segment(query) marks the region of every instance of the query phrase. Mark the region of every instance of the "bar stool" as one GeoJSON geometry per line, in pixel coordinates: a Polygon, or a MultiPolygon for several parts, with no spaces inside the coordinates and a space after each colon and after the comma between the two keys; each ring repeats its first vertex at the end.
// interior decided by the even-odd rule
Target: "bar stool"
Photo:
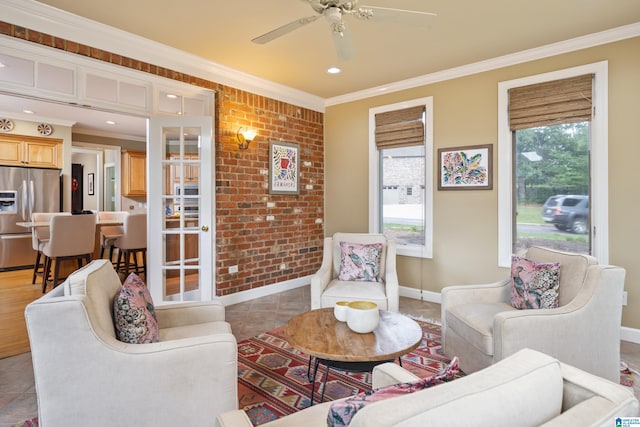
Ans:
{"type": "Polygon", "coordinates": [[[147,213],[129,214],[124,217],[123,226],[124,232],[122,236],[116,239],[114,245],[118,250],[118,255],[116,269],[119,272],[124,269],[125,278],[129,275],[131,257],[133,256],[133,262],[136,274],[140,274],[140,269],[138,263],[138,253],[142,253],[142,270],[146,279],[146,259],[147,237],[147,213]]]}
{"type": "MultiPolygon", "coordinates": [[[[42,274],[41,267],[44,271],[44,259],[41,264],[42,248],[45,242],[49,240],[49,225],[45,226],[36,226],[32,227],[32,247],[35,252],[36,250],[36,258],[34,264],[34,269],[32,279],[32,284],[36,284],[36,276],[42,274]]],[[[70,213],[64,212],[33,212],[31,216],[31,221],[35,223],[45,222],[49,222],[51,217],[58,215],[70,215],[70,213]]]]}
{"type": "Polygon", "coordinates": [[[50,272],[52,262],[55,261],[55,267],[53,281],[53,287],[58,286],[59,269],[61,261],[77,259],[78,268],[82,268],[82,259],[86,264],[90,262],[95,242],[96,213],[91,214],[69,215],[61,215],[53,216],[50,220],[50,235],[49,239],[42,247],[42,252],[46,257],[42,283],[43,293],[45,293],[50,272]]]}
{"type": "MultiPolygon", "coordinates": [[[[100,225],[100,235],[101,245],[100,258],[104,258],[104,253],[106,248],[109,248],[109,255],[108,259],[113,263],[113,253],[115,248],[114,243],[120,237],[124,235],[124,230],[123,225],[100,225]]],[[[125,217],[129,213],[125,211],[102,211],[98,213],[98,223],[109,222],[118,222],[123,223],[125,217]]]]}

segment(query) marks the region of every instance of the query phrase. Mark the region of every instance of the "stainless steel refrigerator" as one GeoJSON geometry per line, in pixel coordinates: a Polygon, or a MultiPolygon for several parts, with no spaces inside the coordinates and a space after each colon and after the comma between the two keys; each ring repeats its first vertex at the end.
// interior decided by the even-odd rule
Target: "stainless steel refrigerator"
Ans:
{"type": "Polygon", "coordinates": [[[0,166],[0,270],[26,266],[32,266],[35,260],[35,252],[32,247],[31,229],[16,225],[17,222],[24,222],[31,221],[31,212],[60,212],[61,200],[61,169],[46,169],[0,166]]]}

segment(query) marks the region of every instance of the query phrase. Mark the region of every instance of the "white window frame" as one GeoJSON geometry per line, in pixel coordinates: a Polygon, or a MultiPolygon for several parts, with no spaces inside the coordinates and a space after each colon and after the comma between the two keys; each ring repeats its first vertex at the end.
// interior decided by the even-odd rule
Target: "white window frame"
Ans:
{"type": "Polygon", "coordinates": [[[380,167],[379,152],[376,147],[375,140],[375,114],[425,105],[425,139],[424,143],[425,163],[425,177],[424,186],[425,190],[424,201],[424,214],[425,240],[424,245],[397,245],[397,255],[425,258],[432,258],[433,248],[433,97],[427,97],[376,107],[369,109],[369,233],[380,233],[380,214],[382,206],[380,186],[380,167]]]}
{"type": "Polygon", "coordinates": [[[589,74],[594,74],[593,98],[592,102],[594,114],[591,123],[590,159],[591,217],[591,228],[592,254],[603,264],[608,264],[609,255],[608,242],[609,233],[608,228],[608,61],[595,63],[498,83],[498,267],[510,267],[513,241],[512,232],[513,228],[512,147],[512,133],[509,128],[508,105],[509,100],[508,91],[512,88],[589,74]]]}

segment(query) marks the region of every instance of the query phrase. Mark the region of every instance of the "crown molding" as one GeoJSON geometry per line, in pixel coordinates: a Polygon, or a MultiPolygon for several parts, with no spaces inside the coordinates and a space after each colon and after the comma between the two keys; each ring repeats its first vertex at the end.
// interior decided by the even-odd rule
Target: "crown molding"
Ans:
{"type": "Polygon", "coordinates": [[[324,113],[326,107],[378,96],[510,66],[640,36],[640,22],[519,52],[446,70],[367,89],[326,99],[240,71],[118,29],[30,0],[0,0],[3,10],[2,20],[49,34],[174,70],[313,110],[324,113]]]}
{"type": "Polygon", "coordinates": [[[519,52],[442,71],[371,88],[339,96],[326,99],[325,107],[346,103],[409,89],[493,70],[575,51],[640,36],[640,22],[624,26],[531,49],[519,52]]]}
{"type": "Polygon", "coordinates": [[[124,31],[30,0],[0,0],[3,12],[1,20],[68,40],[74,41],[103,50],[195,76],[201,78],[320,112],[324,112],[324,99],[320,97],[249,74],[231,68],[124,31]]]}
{"type": "MultiPolygon", "coordinates": [[[[80,126],[73,126],[73,135],[82,135],[106,138],[118,140],[127,140],[125,141],[144,143],[146,142],[146,137],[140,137],[138,136],[120,133],[106,132],[97,130],[89,129],[84,128],[80,126]]],[[[75,143],[75,136],[74,141],[75,143]]]]}

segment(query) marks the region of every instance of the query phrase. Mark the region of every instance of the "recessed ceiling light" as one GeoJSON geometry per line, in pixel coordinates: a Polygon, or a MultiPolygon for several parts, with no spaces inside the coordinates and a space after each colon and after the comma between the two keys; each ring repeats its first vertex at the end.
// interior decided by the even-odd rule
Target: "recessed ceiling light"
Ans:
{"type": "Polygon", "coordinates": [[[7,66],[3,63],[1,62],[0,62],[0,68],[3,68],[7,66]]]}
{"type": "Polygon", "coordinates": [[[177,98],[177,95],[173,94],[167,94],[166,96],[168,97],[166,98],[175,99],[177,98]]]}
{"type": "Polygon", "coordinates": [[[327,69],[327,73],[332,74],[337,74],[341,72],[342,70],[340,68],[336,67],[331,67],[327,69]]]}
{"type": "Polygon", "coordinates": [[[115,125],[116,123],[116,122],[112,120],[108,120],[104,123],[111,125],[115,125]]]}
{"type": "Polygon", "coordinates": [[[34,114],[34,111],[26,109],[25,109],[22,111],[26,114],[34,114]]]}

